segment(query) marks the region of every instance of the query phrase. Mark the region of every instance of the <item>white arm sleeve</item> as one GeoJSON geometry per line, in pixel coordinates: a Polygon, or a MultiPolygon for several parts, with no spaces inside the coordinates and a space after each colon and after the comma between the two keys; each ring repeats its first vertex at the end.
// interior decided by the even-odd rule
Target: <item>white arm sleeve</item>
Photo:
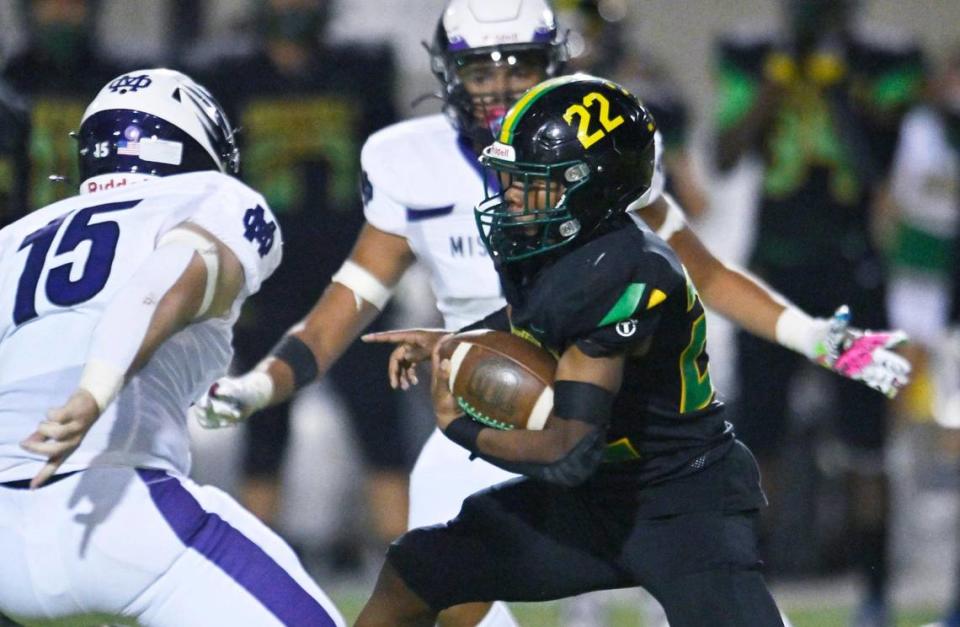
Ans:
{"type": "Polygon", "coordinates": [[[112,402],[122,387],[124,379],[143,343],[157,306],[163,297],[183,274],[196,251],[192,246],[181,242],[175,242],[160,247],[152,253],[108,304],[93,334],[79,386],[93,395],[102,411],[112,402]]]}
{"type": "Polygon", "coordinates": [[[670,194],[662,193],[663,196],[668,206],[667,212],[663,222],[656,232],[659,237],[665,241],[667,241],[675,234],[683,229],[686,224],[684,212],[670,194]]]}

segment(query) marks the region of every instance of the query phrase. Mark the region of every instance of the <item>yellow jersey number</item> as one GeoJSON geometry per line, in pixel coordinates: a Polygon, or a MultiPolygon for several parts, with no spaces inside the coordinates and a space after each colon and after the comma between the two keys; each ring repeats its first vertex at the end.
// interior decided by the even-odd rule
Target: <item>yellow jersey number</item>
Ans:
{"type": "Polygon", "coordinates": [[[565,112],[563,118],[568,125],[573,126],[575,116],[577,120],[578,128],[577,136],[584,148],[588,148],[619,126],[624,122],[624,118],[620,115],[610,119],[610,104],[605,96],[597,92],[591,92],[582,98],[582,103],[572,104],[565,112]],[[599,121],[602,128],[598,128],[591,132],[590,128],[592,117],[590,107],[596,103],[599,104],[599,121]]]}
{"type": "Polygon", "coordinates": [[[684,266],[687,290],[687,299],[686,308],[689,315],[696,317],[691,326],[690,341],[680,356],[678,365],[680,374],[681,390],[679,409],[681,414],[700,410],[709,405],[715,395],[705,354],[707,334],[705,314],[696,289],[684,266]]]}

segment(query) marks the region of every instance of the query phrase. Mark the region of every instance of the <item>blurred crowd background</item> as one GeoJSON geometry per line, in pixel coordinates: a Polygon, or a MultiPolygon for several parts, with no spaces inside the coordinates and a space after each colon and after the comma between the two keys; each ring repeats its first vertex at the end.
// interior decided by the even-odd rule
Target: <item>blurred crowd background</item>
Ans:
{"type": "MultiPolygon", "coordinates": [[[[555,0],[575,67],[617,79],[647,101],[664,130],[672,188],[708,247],[728,261],[768,270],[763,276],[816,315],[829,316],[841,297],[853,299],[855,325],[884,325],[882,309],[911,334],[916,381],[896,401],[885,407],[888,438],[880,459],[859,460],[825,415],[862,408],[831,388],[831,377],[757,354],[722,320],[710,319],[712,376],[734,409],[742,386],[782,401],[753,411],[782,413],[790,417],[766,479],[775,506],[766,546],[773,582],[836,580],[855,568],[858,506],[847,471],[890,476],[890,504],[883,524],[892,534],[888,561],[895,603],[948,609],[956,579],[960,444],[950,411],[934,411],[940,354],[949,344],[955,226],[960,200],[960,6],[956,0],[809,0],[812,10],[827,13],[844,4],[852,21],[896,60],[891,75],[872,76],[867,61],[862,84],[834,77],[829,63],[796,80],[812,80],[828,102],[843,98],[851,118],[870,118],[860,138],[840,137],[852,147],[851,176],[871,191],[844,205],[843,192],[820,190],[831,209],[818,211],[822,198],[804,195],[779,217],[761,209],[784,200],[771,177],[770,145],[736,146],[730,121],[738,101],[755,97],[746,68],[757,65],[766,82],[789,94],[796,69],[770,62],[756,37],[784,27],[783,11],[801,0],[555,0]],[[816,259],[818,243],[837,235],[856,241],[867,253],[816,259]],[[787,222],[812,244],[789,262],[777,238],[787,222]]],[[[0,0],[0,226],[35,208],[75,193],[74,131],[86,104],[103,84],[120,72],[157,64],[185,70],[212,90],[240,129],[243,178],[267,197],[282,223],[287,242],[282,269],[247,306],[237,332],[237,369],[247,369],[270,348],[283,331],[306,313],[347,253],[363,218],[358,183],[359,148],[370,133],[397,120],[441,110],[423,41],[430,40],[444,2],[435,0],[0,0]]],[[[385,372],[387,351],[360,346],[345,357],[330,377],[238,430],[195,433],[194,473],[200,482],[222,485],[294,544],[321,581],[364,582],[379,564],[384,545],[406,528],[406,476],[432,421],[423,395],[389,392],[385,372]]],[[[440,325],[429,289],[420,273],[413,271],[378,326],[440,325]]]]}

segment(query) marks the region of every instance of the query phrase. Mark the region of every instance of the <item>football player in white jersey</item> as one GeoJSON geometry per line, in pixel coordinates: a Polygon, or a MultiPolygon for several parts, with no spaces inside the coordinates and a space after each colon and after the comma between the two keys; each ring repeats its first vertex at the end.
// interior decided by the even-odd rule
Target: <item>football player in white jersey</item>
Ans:
{"type": "MultiPolygon", "coordinates": [[[[490,141],[502,115],[531,86],[562,71],[566,49],[547,0],[448,0],[430,50],[432,68],[443,86],[444,114],[425,116],[396,124],[370,136],[361,153],[366,222],[350,256],[307,317],[285,335],[283,355],[275,351],[248,374],[220,379],[196,405],[197,418],[208,428],[234,425],[262,407],[286,399],[303,385],[326,372],[345,349],[380,312],[403,273],[418,259],[430,269],[433,289],[447,329],[458,329],[504,306],[497,275],[475,228],[473,206],[484,197],[484,178],[476,156],[490,141]]],[[[848,327],[845,319],[815,319],[789,305],[751,279],[714,258],[686,225],[681,209],[663,191],[663,174],[658,170],[652,189],[630,206],[678,252],[708,305],[751,331],[838,370],[859,358],[845,373],[891,395],[906,382],[909,365],[888,349],[903,338],[895,333],[863,333],[848,327]]],[[[466,452],[436,430],[421,452],[411,476],[410,527],[446,522],[458,513],[462,500],[473,492],[514,476],[480,460],[470,461],[466,452]]],[[[402,342],[391,358],[391,381],[402,388],[415,381],[407,365],[427,357],[437,333],[386,333],[370,339],[402,342]]],[[[441,614],[441,625],[498,627],[516,625],[505,605],[498,603],[454,607],[441,614]]]]}
{"type": "Polygon", "coordinates": [[[81,194],[45,207],[0,230],[0,580],[0,612],[26,625],[115,623],[176,627],[218,625],[344,625],[335,607],[302,568],[289,546],[222,492],[189,481],[190,454],[186,420],[188,404],[226,370],[232,355],[232,328],[244,299],[259,289],[281,261],[281,235],[263,197],[236,179],[239,156],[230,126],[213,96],[186,76],[171,70],[155,69],[126,73],[107,84],[87,108],[78,133],[81,194]]]}

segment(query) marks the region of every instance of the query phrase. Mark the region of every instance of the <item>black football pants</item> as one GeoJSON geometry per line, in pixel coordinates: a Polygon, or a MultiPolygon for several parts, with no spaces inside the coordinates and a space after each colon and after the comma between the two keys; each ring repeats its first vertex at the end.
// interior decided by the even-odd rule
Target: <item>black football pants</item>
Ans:
{"type": "Polygon", "coordinates": [[[581,492],[528,479],[517,479],[475,494],[466,500],[459,515],[449,523],[412,530],[393,543],[387,558],[409,587],[436,610],[470,601],[546,601],[595,590],[643,586],[663,605],[671,627],[755,627],[782,626],[780,615],[759,569],[755,529],[757,510],[729,513],[713,510],[636,520],[631,512],[615,507],[602,507],[581,492]]]}

